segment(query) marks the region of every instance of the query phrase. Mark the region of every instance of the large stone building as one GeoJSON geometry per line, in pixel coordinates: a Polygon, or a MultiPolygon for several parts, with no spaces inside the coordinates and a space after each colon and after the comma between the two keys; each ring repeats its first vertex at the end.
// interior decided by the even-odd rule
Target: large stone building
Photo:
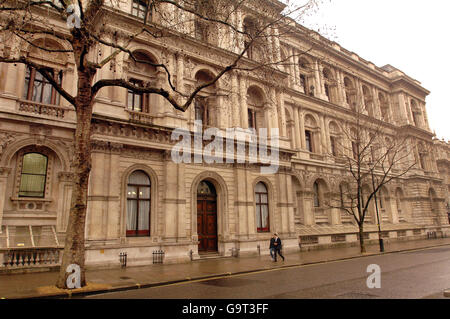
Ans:
{"type": "MultiPolygon", "coordinates": [[[[278,232],[287,251],[323,247],[358,244],[358,230],[351,218],[340,210],[326,205],[324,198],[337,195],[347,172],[335,149],[337,139],[345,139],[340,129],[353,119],[352,104],[361,102],[365,107],[364,122],[380,123],[387,137],[402,134],[411,137],[410,156],[417,159],[418,165],[402,177],[389,183],[379,194],[383,203],[380,208],[382,235],[385,239],[396,240],[425,238],[430,232],[449,233],[449,144],[434,139],[427,118],[425,99],[429,92],[416,81],[392,66],[378,67],[355,54],[299,25],[290,25],[295,31],[284,37],[269,36],[275,59],[289,61],[282,66],[266,67],[266,73],[235,71],[228,73],[213,86],[200,92],[201,98],[185,113],[175,110],[160,96],[137,94],[118,87],[102,89],[95,100],[92,135],[93,163],[90,179],[86,233],[87,243],[86,262],[88,266],[118,266],[120,253],[127,252],[129,265],[151,264],[155,250],[164,250],[166,262],[186,262],[206,256],[244,256],[268,253],[268,243],[272,232],[278,232]],[[258,163],[175,163],[170,156],[176,141],[171,139],[172,129],[181,128],[193,131],[196,118],[217,129],[258,127],[279,128],[279,170],[274,174],[262,174],[258,163]]],[[[48,256],[62,246],[67,225],[71,191],[71,157],[76,117],[73,107],[56,92],[40,74],[22,64],[0,64],[0,254],[5,261],[12,262],[11,251],[45,251],[48,256]]],[[[200,23],[193,22],[169,36],[158,40],[142,34],[129,47],[140,58],[168,64],[177,87],[188,92],[197,84],[210,78],[241,49],[225,33],[208,42],[208,34],[200,23]]],[[[35,44],[61,50],[56,53],[43,52],[27,42],[0,40],[0,54],[7,52],[26,55],[37,63],[50,67],[67,92],[74,93],[76,89],[76,70],[69,54],[63,52],[68,44],[50,36],[34,38],[35,44]]],[[[98,73],[98,78],[127,78],[140,84],[165,82],[165,72],[147,65],[137,65],[123,52],[98,73]]],[[[129,36],[129,29],[141,22],[143,2],[135,0],[120,1],[119,11],[106,10],[110,22],[103,30],[103,38],[123,43],[129,36]]],[[[254,10],[243,8],[233,13],[232,20],[240,29],[259,18],[254,10]]],[[[378,238],[376,218],[374,213],[364,229],[369,240],[378,238]]],[[[251,66],[257,50],[247,52],[244,62],[251,66]]],[[[99,55],[110,53],[111,47],[99,46],[99,55]]],[[[281,2],[267,1],[275,9],[282,10],[281,2]]],[[[55,29],[64,32],[64,25],[55,22],[55,29]]]]}

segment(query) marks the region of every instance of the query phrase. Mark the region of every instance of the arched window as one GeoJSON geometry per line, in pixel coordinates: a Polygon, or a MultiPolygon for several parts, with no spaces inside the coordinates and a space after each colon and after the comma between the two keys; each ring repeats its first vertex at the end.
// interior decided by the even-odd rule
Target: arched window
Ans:
{"type": "Polygon", "coordinates": [[[127,188],[127,224],[126,235],[130,237],[145,236],[149,236],[150,234],[151,187],[150,177],[144,172],[140,170],[134,172],[129,176],[127,188]]]}
{"type": "MultiPolygon", "coordinates": [[[[215,95],[217,94],[216,90],[216,86],[215,84],[203,89],[199,93],[195,98],[194,107],[194,115],[196,121],[202,121],[202,124],[204,127],[209,126],[216,126],[219,118],[215,95]]],[[[214,76],[209,71],[205,70],[201,70],[196,73],[195,77],[196,81],[196,85],[199,86],[209,82],[213,80],[214,76]]]]}
{"type": "Polygon", "coordinates": [[[243,27],[245,36],[244,46],[248,48],[246,53],[248,58],[251,59],[255,60],[257,58],[256,54],[255,49],[258,45],[257,32],[258,26],[256,22],[253,18],[247,17],[246,17],[243,22],[243,27]],[[250,46],[251,41],[253,41],[251,45],[250,46]]]}
{"type": "Polygon", "coordinates": [[[320,128],[317,124],[316,120],[315,119],[312,115],[308,114],[306,114],[304,119],[305,135],[305,143],[306,149],[308,152],[315,153],[320,153],[320,128]]]}
{"type": "Polygon", "coordinates": [[[260,182],[255,185],[255,194],[256,214],[256,218],[257,232],[269,232],[269,212],[268,193],[267,188],[264,183],[260,182]]]}
{"type": "Polygon", "coordinates": [[[19,190],[19,197],[32,197],[43,198],[45,195],[45,191],[47,172],[47,168],[48,160],[47,156],[43,155],[39,153],[26,153],[23,157],[21,176],[19,190]]]}
{"type": "Polygon", "coordinates": [[[248,89],[247,94],[248,119],[248,127],[257,130],[261,128],[267,128],[267,125],[265,121],[265,116],[264,105],[265,101],[264,94],[260,88],[252,86],[248,89]]]}
{"type": "Polygon", "coordinates": [[[339,139],[340,133],[340,131],[338,125],[333,121],[329,123],[330,141],[330,146],[331,154],[336,157],[340,155],[340,151],[339,147],[340,137],[339,139]]]}
{"type": "MultiPolygon", "coordinates": [[[[151,64],[156,64],[155,59],[150,56],[147,53],[140,51],[133,52],[133,57],[130,56],[129,61],[128,81],[137,87],[143,88],[147,87],[153,83],[156,83],[157,68],[151,64]]],[[[127,108],[131,111],[149,113],[151,110],[151,104],[155,104],[155,95],[135,91],[128,89],[127,96],[127,108]]]]}
{"type": "Polygon", "coordinates": [[[300,86],[304,93],[311,96],[314,96],[314,86],[309,83],[313,83],[311,76],[312,69],[311,64],[309,61],[304,58],[300,58],[298,61],[300,86]]]}
{"type": "Polygon", "coordinates": [[[330,69],[326,67],[323,70],[324,85],[325,95],[327,96],[328,100],[328,101],[333,103],[335,101],[335,97],[334,89],[335,81],[332,73],[330,69]]]}

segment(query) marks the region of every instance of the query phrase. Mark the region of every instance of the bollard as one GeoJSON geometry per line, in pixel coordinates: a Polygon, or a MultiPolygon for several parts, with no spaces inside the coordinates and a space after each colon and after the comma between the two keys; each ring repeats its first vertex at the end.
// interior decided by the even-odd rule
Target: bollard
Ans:
{"type": "Polygon", "coordinates": [[[125,252],[121,252],[119,255],[121,266],[123,268],[125,268],[127,264],[127,253],[125,252]]]}

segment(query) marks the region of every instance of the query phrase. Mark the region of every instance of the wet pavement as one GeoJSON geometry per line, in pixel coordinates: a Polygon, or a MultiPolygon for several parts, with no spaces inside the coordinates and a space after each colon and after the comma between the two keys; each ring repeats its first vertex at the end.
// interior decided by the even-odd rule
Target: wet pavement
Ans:
{"type": "Polygon", "coordinates": [[[158,264],[146,266],[109,269],[87,270],[86,275],[88,286],[79,290],[68,292],[58,290],[54,287],[58,274],[57,272],[51,272],[20,274],[0,274],[0,298],[12,299],[21,298],[64,297],[97,293],[101,293],[136,289],[168,285],[169,284],[193,281],[201,279],[227,277],[233,275],[258,272],[281,268],[290,268],[295,266],[322,263],[330,261],[357,258],[366,258],[370,256],[390,254],[402,251],[415,250],[424,248],[450,245],[450,238],[386,243],[384,253],[380,253],[378,245],[367,246],[367,254],[361,255],[358,247],[339,248],[319,250],[305,252],[305,251],[286,254],[286,261],[271,262],[270,256],[264,256],[240,258],[224,258],[200,260],[184,264],[158,264]]]}

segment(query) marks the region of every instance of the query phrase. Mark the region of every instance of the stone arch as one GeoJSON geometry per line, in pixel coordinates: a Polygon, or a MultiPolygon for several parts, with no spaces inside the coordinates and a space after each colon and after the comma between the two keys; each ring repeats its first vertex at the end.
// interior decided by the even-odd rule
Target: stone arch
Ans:
{"type": "Polygon", "coordinates": [[[121,175],[121,184],[120,199],[121,203],[120,218],[120,227],[119,231],[120,237],[126,237],[126,229],[127,207],[127,203],[126,194],[129,176],[136,171],[142,171],[146,173],[150,179],[151,191],[150,229],[150,237],[154,237],[160,235],[157,232],[158,227],[157,226],[160,221],[157,219],[158,214],[159,194],[159,186],[158,177],[154,170],[148,166],[144,164],[135,164],[128,167],[121,175]]]}
{"type": "Polygon", "coordinates": [[[68,43],[56,37],[49,35],[36,35],[31,43],[27,43],[26,49],[29,57],[38,59],[41,61],[47,61],[64,66],[69,62],[70,52],[51,52],[40,49],[39,47],[57,50],[70,50],[72,49],[68,43]]]}
{"type": "Polygon", "coordinates": [[[249,126],[256,129],[268,127],[268,120],[269,120],[266,108],[267,102],[267,96],[264,90],[259,85],[253,84],[248,87],[246,92],[247,104],[247,110],[248,114],[249,126]]]}
{"type": "Polygon", "coordinates": [[[70,163],[71,161],[67,155],[71,153],[67,147],[63,148],[52,141],[47,139],[41,140],[38,138],[27,138],[11,143],[6,149],[0,159],[0,167],[8,167],[11,165],[11,161],[14,156],[19,150],[24,148],[28,146],[35,146],[37,145],[46,147],[53,151],[57,155],[58,159],[61,163],[63,170],[67,173],[70,169],[70,163]]]}
{"type": "Polygon", "coordinates": [[[227,253],[222,251],[221,243],[227,235],[229,227],[228,200],[228,193],[229,195],[228,187],[223,177],[214,171],[205,171],[198,174],[193,180],[191,184],[190,194],[191,202],[191,235],[198,236],[197,229],[197,190],[200,183],[205,180],[211,182],[215,188],[217,195],[217,227],[218,245],[219,253],[227,253]]]}
{"type": "MultiPolygon", "coordinates": [[[[128,55],[127,63],[129,64],[128,69],[129,72],[136,72],[145,74],[148,77],[154,77],[159,71],[157,67],[148,64],[137,62],[132,59],[131,55],[128,55]]],[[[135,59],[139,61],[141,60],[143,61],[147,60],[151,63],[158,64],[158,57],[151,51],[148,48],[138,47],[131,50],[135,59]]]]}
{"type": "MultiPolygon", "coordinates": [[[[150,47],[142,45],[135,45],[130,48],[131,53],[132,52],[140,52],[144,54],[149,58],[156,64],[160,64],[162,59],[159,52],[150,47]]],[[[132,60],[130,55],[128,53],[127,57],[127,61],[132,60]]]]}

